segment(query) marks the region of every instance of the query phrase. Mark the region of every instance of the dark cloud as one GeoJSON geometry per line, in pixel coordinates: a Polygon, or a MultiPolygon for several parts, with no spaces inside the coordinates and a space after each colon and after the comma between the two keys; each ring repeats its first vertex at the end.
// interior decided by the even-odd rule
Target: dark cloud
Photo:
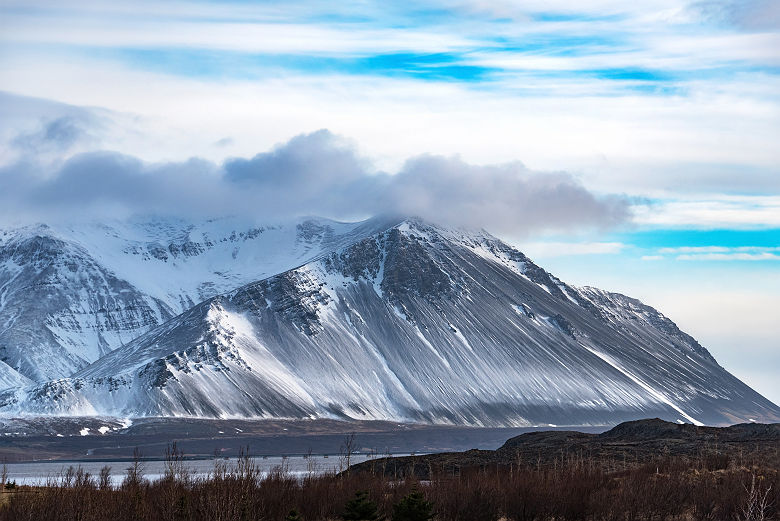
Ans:
{"type": "Polygon", "coordinates": [[[565,173],[545,173],[530,171],[520,163],[489,166],[473,166],[459,159],[436,156],[424,156],[409,160],[398,174],[392,177],[388,202],[402,213],[410,213],[463,225],[475,223],[493,230],[509,233],[521,233],[527,230],[567,229],[579,227],[611,227],[627,221],[629,217],[628,202],[625,198],[612,196],[598,197],[587,190],[570,175],[565,173]]]}
{"type": "Polygon", "coordinates": [[[311,214],[346,219],[357,219],[380,213],[396,213],[419,216],[438,222],[480,227],[516,235],[539,230],[561,230],[614,226],[629,220],[629,202],[623,197],[594,195],[568,174],[535,172],[518,163],[484,166],[471,165],[457,158],[426,155],[409,159],[397,174],[374,172],[369,161],[357,153],[352,143],[325,130],[299,136],[251,159],[230,159],[220,166],[197,158],[184,162],[149,164],[130,156],[109,152],[95,152],[75,155],[49,172],[41,174],[30,160],[0,170],[0,202],[7,213],[38,219],[149,213],[202,217],[240,213],[260,219],[277,219],[297,215],[311,214]]]}
{"type": "Polygon", "coordinates": [[[80,144],[83,148],[97,145],[99,140],[97,136],[102,135],[111,130],[111,119],[108,111],[96,108],[75,106],[47,100],[22,96],[0,91],[0,134],[5,142],[0,145],[23,154],[35,155],[46,154],[53,156],[71,151],[80,144]]]}
{"type": "Polygon", "coordinates": [[[43,124],[41,128],[29,133],[22,133],[12,140],[12,145],[28,150],[37,151],[42,148],[60,150],[67,150],[86,136],[82,121],[72,116],[62,116],[43,124]]]}
{"type": "Polygon", "coordinates": [[[210,162],[198,159],[172,163],[148,164],[134,157],[113,152],[102,152],[81,153],[66,161],[54,175],[41,180],[27,191],[27,197],[19,211],[26,213],[38,209],[45,214],[53,214],[60,218],[85,215],[90,216],[117,215],[147,213],[198,216],[212,216],[228,211],[231,192],[223,178],[218,167],[210,162]]]}
{"type": "Polygon", "coordinates": [[[268,190],[294,193],[297,197],[308,198],[324,193],[350,189],[351,185],[361,180],[370,169],[370,163],[357,155],[352,144],[324,129],[315,132],[294,137],[287,143],[269,152],[259,154],[251,159],[235,159],[227,161],[224,166],[226,180],[268,190]]]}

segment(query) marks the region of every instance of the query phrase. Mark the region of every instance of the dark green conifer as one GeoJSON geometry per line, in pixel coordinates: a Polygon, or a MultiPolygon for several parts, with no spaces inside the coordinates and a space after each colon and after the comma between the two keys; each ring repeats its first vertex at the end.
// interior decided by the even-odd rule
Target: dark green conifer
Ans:
{"type": "Polygon", "coordinates": [[[358,491],[353,499],[346,503],[342,517],[346,521],[379,521],[383,519],[379,514],[377,506],[374,502],[369,499],[367,491],[358,491]]]}
{"type": "Polygon", "coordinates": [[[417,489],[413,489],[411,493],[406,496],[398,503],[393,508],[393,512],[392,521],[430,521],[433,517],[433,504],[427,501],[422,493],[417,489]]]}
{"type": "Polygon", "coordinates": [[[283,521],[303,521],[303,517],[300,514],[296,509],[292,509],[285,518],[285,520],[283,521]]]}

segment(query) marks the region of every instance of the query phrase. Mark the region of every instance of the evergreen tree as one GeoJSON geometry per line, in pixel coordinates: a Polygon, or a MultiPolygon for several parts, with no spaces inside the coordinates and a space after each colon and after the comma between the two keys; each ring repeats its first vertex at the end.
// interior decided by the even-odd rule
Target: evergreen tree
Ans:
{"type": "Polygon", "coordinates": [[[292,509],[285,518],[285,520],[283,521],[303,521],[303,519],[299,512],[295,509],[292,509]]]}
{"type": "Polygon", "coordinates": [[[379,514],[377,505],[369,499],[367,491],[358,491],[353,499],[347,502],[342,517],[346,521],[379,521],[383,519],[379,514]]]}
{"type": "Polygon", "coordinates": [[[418,489],[414,489],[411,493],[406,496],[398,503],[393,508],[393,512],[392,521],[430,521],[433,517],[433,506],[431,502],[426,501],[425,497],[418,489]]]}

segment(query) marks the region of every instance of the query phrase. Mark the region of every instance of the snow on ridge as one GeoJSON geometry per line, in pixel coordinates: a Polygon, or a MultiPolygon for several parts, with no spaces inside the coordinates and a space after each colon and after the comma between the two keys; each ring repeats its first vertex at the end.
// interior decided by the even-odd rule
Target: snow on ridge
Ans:
{"type": "MultiPolygon", "coordinates": [[[[269,228],[248,239],[217,241],[221,246],[201,247],[216,236],[187,229],[168,258],[140,258],[160,269],[153,278],[178,271],[193,276],[186,270],[224,259],[218,279],[235,284],[242,280],[236,267],[249,260],[233,249],[238,242],[280,247],[275,259],[294,265],[284,271],[216,295],[144,333],[70,378],[41,386],[15,397],[0,392],[0,411],[16,407],[52,413],[73,412],[122,416],[168,415],[180,417],[331,418],[382,419],[477,425],[560,423],[567,414],[581,414],[583,424],[631,411],[674,414],[695,422],[705,418],[698,413],[708,402],[729,395],[730,381],[704,359],[689,364],[674,347],[677,333],[644,307],[612,295],[569,287],[528,260],[523,254],[484,234],[467,235],[416,220],[389,220],[333,225],[316,221],[300,221],[301,228],[269,228]],[[388,259],[388,238],[399,239],[404,254],[388,259]],[[592,311],[608,313],[615,304],[614,320],[599,319],[592,311]],[[556,411],[562,416],[535,417],[538,411],[556,411]],[[583,340],[594,350],[583,349],[583,340]]],[[[208,295],[219,290],[219,284],[197,291],[208,295]]]]}
{"type": "MultiPolygon", "coordinates": [[[[371,220],[354,223],[345,223],[319,218],[302,218],[275,224],[258,225],[246,219],[227,218],[190,222],[180,219],[151,217],[83,224],[33,225],[3,232],[0,252],[10,257],[0,265],[0,323],[13,324],[15,329],[0,332],[4,336],[0,341],[15,349],[14,331],[31,330],[32,344],[47,344],[38,357],[35,351],[20,348],[10,355],[12,360],[22,359],[22,376],[37,381],[67,376],[121,346],[141,336],[153,327],[191,308],[204,300],[308,263],[332,251],[390,225],[387,220],[371,220]],[[40,289],[41,295],[28,303],[16,292],[31,284],[40,289]],[[23,255],[40,257],[41,266],[31,265],[23,255]],[[28,244],[30,251],[17,256],[19,244],[28,244]],[[49,272],[45,286],[33,278],[49,272]]],[[[0,388],[26,383],[0,371],[0,388]]]]}

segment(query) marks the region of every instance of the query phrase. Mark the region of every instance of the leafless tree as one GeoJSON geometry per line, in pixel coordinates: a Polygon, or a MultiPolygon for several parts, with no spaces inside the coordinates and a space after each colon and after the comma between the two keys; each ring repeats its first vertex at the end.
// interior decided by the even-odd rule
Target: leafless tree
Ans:
{"type": "Polygon", "coordinates": [[[340,462],[339,466],[341,471],[346,470],[348,474],[351,463],[351,456],[355,449],[355,433],[353,432],[346,436],[342,445],[340,449],[340,462]]]}
{"type": "Polygon", "coordinates": [[[99,477],[98,486],[100,490],[107,490],[111,489],[111,467],[106,465],[101,468],[99,473],[99,477]]]}
{"type": "Polygon", "coordinates": [[[769,497],[772,486],[764,487],[760,484],[756,486],[756,475],[752,472],[750,486],[744,485],[743,486],[747,495],[744,505],[741,510],[740,515],[740,521],[764,521],[769,518],[767,516],[771,505],[769,497]]]}
{"type": "Polygon", "coordinates": [[[133,460],[131,464],[127,469],[123,484],[123,486],[130,488],[137,488],[143,483],[144,466],[141,460],[142,456],[140,450],[136,447],[133,453],[133,460]]]}
{"type": "Polygon", "coordinates": [[[312,449],[310,447],[304,457],[307,461],[307,476],[309,479],[313,478],[316,472],[317,465],[312,453],[312,449]]]}
{"type": "Polygon", "coordinates": [[[176,440],[172,444],[166,447],[165,456],[165,462],[164,479],[185,484],[189,482],[190,474],[185,465],[183,451],[178,446],[176,440]]]}

